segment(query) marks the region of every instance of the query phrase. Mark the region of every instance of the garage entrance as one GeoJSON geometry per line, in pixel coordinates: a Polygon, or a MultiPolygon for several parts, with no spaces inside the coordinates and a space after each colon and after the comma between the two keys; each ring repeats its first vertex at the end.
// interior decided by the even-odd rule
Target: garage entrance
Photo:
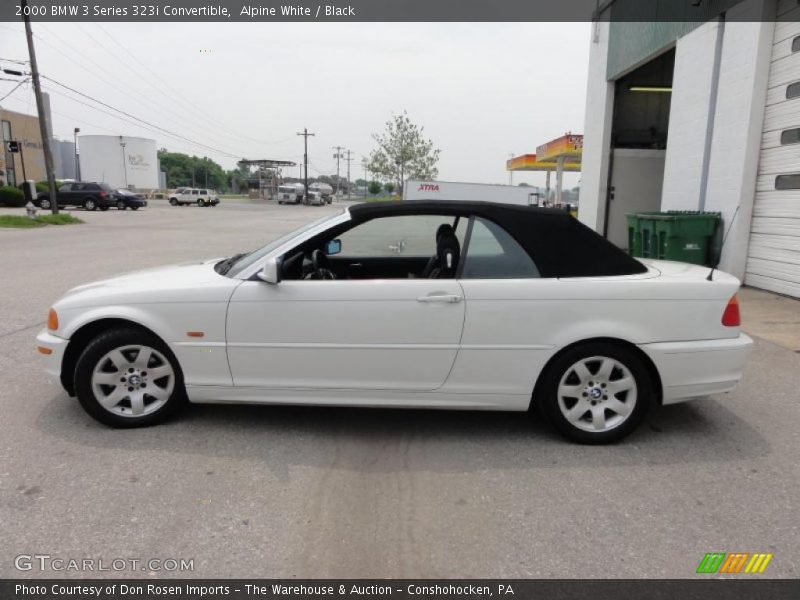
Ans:
{"type": "Polygon", "coordinates": [[[617,80],[615,86],[608,181],[609,187],[606,197],[606,217],[603,229],[604,236],[621,248],[627,248],[628,242],[626,213],[660,210],[666,152],[675,52],[673,48],[617,80]]]}

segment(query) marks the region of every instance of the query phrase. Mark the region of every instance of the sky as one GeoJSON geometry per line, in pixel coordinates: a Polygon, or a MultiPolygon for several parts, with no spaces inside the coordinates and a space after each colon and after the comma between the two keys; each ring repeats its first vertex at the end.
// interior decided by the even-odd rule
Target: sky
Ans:
{"type": "MultiPolygon", "coordinates": [[[[365,176],[360,161],[376,146],[371,135],[381,132],[392,114],[406,111],[440,150],[439,180],[484,183],[509,183],[505,163],[510,154],[534,153],[537,146],[570,131],[582,134],[590,41],[590,23],[218,23],[200,24],[146,23],[33,23],[40,73],[83,94],[150,123],[157,131],[115,117],[113,109],[98,107],[93,101],[43,79],[44,88],[50,92],[54,135],[71,141],[75,126],[84,134],[107,134],[148,137],[170,150],[209,157],[231,169],[239,158],[302,161],[303,139],[295,134],[306,128],[317,135],[309,139],[309,176],[337,173],[333,146],[342,146],[353,151],[351,179],[365,176]]],[[[0,60],[27,60],[24,31],[21,23],[0,23],[0,60]]],[[[5,109],[35,113],[35,100],[29,83],[1,102],[5,109]]],[[[514,173],[514,183],[544,184],[544,173],[514,173]]],[[[565,174],[565,187],[578,185],[579,174],[565,174]]],[[[16,84],[0,80],[0,99],[16,84]]],[[[299,176],[299,166],[284,172],[299,176]]]]}

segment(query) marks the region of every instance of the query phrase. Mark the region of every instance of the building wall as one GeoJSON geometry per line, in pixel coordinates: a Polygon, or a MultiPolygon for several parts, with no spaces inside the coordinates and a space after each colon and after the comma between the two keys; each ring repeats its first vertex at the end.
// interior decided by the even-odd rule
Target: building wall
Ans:
{"type": "Polygon", "coordinates": [[[706,136],[710,107],[715,47],[720,28],[719,22],[705,23],[677,41],[667,145],[662,201],[662,210],[697,210],[703,182],[703,164],[706,151],[706,136]]]}
{"type": "Polygon", "coordinates": [[[595,22],[592,27],[591,49],[589,63],[587,87],[587,99],[584,123],[584,141],[582,157],[580,199],[578,219],[591,228],[601,231],[604,220],[608,181],[614,93],[614,84],[606,79],[609,36],[609,22],[595,22]]]}
{"type": "MultiPolygon", "coordinates": [[[[32,179],[36,181],[45,180],[46,174],[44,156],[38,118],[34,116],[7,110],[0,108],[0,122],[9,121],[11,130],[11,139],[21,142],[23,155],[6,153],[4,144],[1,154],[4,156],[2,170],[2,184],[9,183],[6,179],[7,169],[13,168],[15,172],[16,184],[18,185],[24,181],[23,175],[22,162],[23,156],[25,162],[25,173],[28,179],[32,179]]],[[[4,129],[0,127],[0,133],[4,129]]],[[[3,142],[9,141],[3,138],[3,142]]]]}

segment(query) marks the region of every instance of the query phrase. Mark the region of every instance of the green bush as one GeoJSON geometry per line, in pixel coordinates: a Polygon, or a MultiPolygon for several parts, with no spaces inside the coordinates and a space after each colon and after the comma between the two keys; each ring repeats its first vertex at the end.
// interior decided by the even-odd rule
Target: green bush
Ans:
{"type": "Polygon", "coordinates": [[[0,206],[13,207],[23,207],[26,203],[22,190],[12,186],[2,186],[0,189],[0,206]]]}

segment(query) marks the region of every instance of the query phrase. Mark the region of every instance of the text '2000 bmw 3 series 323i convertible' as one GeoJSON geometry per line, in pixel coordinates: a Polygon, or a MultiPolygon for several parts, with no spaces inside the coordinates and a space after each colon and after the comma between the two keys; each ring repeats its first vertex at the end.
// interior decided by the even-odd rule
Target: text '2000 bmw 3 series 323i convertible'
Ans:
{"type": "Polygon", "coordinates": [[[684,263],[634,259],[562,211],[477,202],[408,201],[357,205],[310,224],[255,251],[226,258],[146,270],[74,288],[54,304],[37,344],[48,374],[59,381],[93,418],[114,427],[133,427],[160,423],[188,402],[290,404],[522,411],[537,407],[560,433],[577,442],[602,443],[618,440],[634,430],[653,406],[729,391],[738,383],[752,341],[741,331],[736,293],[741,283],[730,274],[684,263]]]}

